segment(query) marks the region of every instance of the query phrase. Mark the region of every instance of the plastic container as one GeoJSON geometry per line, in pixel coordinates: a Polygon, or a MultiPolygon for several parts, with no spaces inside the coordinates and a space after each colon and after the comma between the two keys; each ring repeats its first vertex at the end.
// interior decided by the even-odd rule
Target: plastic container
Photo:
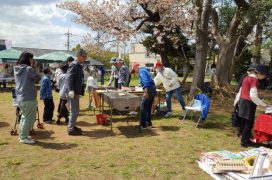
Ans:
{"type": "Polygon", "coordinates": [[[97,114],[96,116],[97,124],[100,125],[105,125],[106,123],[106,121],[109,117],[109,115],[105,114],[97,114]]]}

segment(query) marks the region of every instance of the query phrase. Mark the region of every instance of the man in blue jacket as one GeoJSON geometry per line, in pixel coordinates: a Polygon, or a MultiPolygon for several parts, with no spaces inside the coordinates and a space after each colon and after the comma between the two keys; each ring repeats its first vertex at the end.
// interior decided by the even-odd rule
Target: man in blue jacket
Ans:
{"type": "Polygon", "coordinates": [[[76,126],[76,123],[79,112],[79,97],[80,95],[84,95],[84,74],[82,65],[86,60],[87,58],[87,54],[85,50],[81,49],[77,52],[77,60],[72,62],[69,66],[68,69],[66,80],[68,88],[68,100],[70,104],[70,110],[68,128],[68,135],[80,135],[82,134],[82,130],[76,126]]]}
{"type": "Polygon", "coordinates": [[[152,103],[153,105],[154,98],[156,95],[156,89],[155,84],[151,76],[150,72],[147,68],[143,67],[139,69],[139,77],[140,83],[143,88],[144,92],[142,99],[141,106],[141,122],[140,127],[141,129],[152,128],[151,115],[152,103]]]}

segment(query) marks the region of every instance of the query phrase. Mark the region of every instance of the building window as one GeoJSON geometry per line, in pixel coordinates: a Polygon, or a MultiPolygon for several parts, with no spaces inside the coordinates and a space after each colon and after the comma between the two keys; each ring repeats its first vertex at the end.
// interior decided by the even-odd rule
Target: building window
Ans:
{"type": "Polygon", "coordinates": [[[154,67],[154,63],[146,63],[145,66],[148,67],[154,67]]]}

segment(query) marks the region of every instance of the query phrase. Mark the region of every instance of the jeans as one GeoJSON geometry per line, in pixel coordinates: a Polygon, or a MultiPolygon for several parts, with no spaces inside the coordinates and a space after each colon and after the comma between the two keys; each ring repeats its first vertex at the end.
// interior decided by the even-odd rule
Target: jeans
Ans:
{"type": "Polygon", "coordinates": [[[115,79],[114,84],[115,89],[118,89],[118,79],[115,79]]]}
{"type": "Polygon", "coordinates": [[[77,94],[76,93],[73,99],[69,98],[70,108],[69,121],[68,125],[68,129],[69,131],[73,131],[75,126],[76,126],[76,122],[78,117],[79,111],[79,95],[77,94]]]}
{"type": "Polygon", "coordinates": [[[168,92],[166,94],[167,112],[172,112],[171,99],[174,92],[176,92],[176,95],[177,99],[179,102],[183,110],[185,110],[185,103],[182,97],[181,89],[180,87],[176,89],[168,92]]]}
{"type": "Polygon", "coordinates": [[[33,100],[31,101],[27,101],[19,102],[19,107],[22,112],[22,114],[20,124],[20,131],[19,135],[20,139],[24,139],[28,138],[29,134],[29,133],[33,127],[34,124],[36,119],[37,105],[37,100],[33,100]]]}
{"type": "Polygon", "coordinates": [[[150,98],[146,99],[143,97],[142,96],[141,107],[141,123],[140,125],[144,127],[148,126],[152,126],[151,117],[151,112],[152,106],[154,99],[154,98],[156,95],[156,89],[154,88],[148,90],[149,97],[150,98]]]}
{"type": "Polygon", "coordinates": [[[44,102],[44,108],[43,121],[52,121],[54,110],[55,106],[54,108],[54,104],[53,99],[52,99],[47,98],[43,100],[44,102]]]}
{"type": "Polygon", "coordinates": [[[241,119],[242,121],[241,125],[240,129],[241,127],[240,131],[242,135],[241,138],[241,143],[248,144],[250,142],[251,134],[252,129],[254,124],[254,121],[248,120],[243,118],[241,119]]]}

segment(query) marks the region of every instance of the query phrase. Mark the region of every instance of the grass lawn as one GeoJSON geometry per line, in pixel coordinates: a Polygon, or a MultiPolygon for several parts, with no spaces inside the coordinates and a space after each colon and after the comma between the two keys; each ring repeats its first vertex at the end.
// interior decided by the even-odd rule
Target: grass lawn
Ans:
{"type": "MultiPolygon", "coordinates": [[[[193,127],[194,123],[190,118],[183,123],[179,118],[180,108],[176,102],[174,102],[174,117],[167,119],[160,117],[153,117],[154,129],[139,134],[137,128],[138,122],[137,118],[132,118],[128,126],[124,116],[116,116],[113,124],[114,130],[113,136],[111,134],[109,126],[101,126],[97,125],[93,112],[86,109],[87,105],[87,96],[81,98],[81,111],[78,120],[78,124],[85,132],[83,136],[77,137],[67,136],[66,125],[45,125],[45,130],[35,129],[37,134],[33,137],[38,141],[35,145],[25,145],[18,143],[18,136],[10,136],[9,132],[12,128],[15,117],[15,109],[12,105],[11,92],[0,92],[0,179],[192,179],[209,179],[211,178],[199,169],[196,162],[201,152],[225,149],[235,151],[245,150],[239,146],[239,141],[230,123],[231,102],[218,102],[212,101],[211,113],[205,125],[201,128],[197,129],[193,127]]],[[[43,103],[39,101],[40,118],[42,118],[43,107],[43,103]]],[[[58,102],[58,95],[54,93],[56,107],[58,102]]]]}

